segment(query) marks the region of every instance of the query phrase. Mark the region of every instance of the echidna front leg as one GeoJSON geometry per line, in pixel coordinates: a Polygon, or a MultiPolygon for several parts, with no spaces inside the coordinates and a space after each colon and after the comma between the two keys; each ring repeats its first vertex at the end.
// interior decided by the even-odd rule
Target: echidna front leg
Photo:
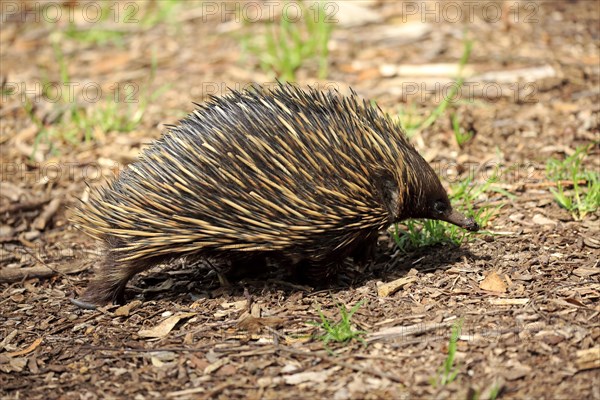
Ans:
{"type": "Polygon", "coordinates": [[[336,277],[338,272],[342,269],[343,262],[342,260],[334,262],[328,261],[317,262],[306,260],[302,260],[294,266],[294,274],[299,281],[318,287],[327,286],[336,277]]]}
{"type": "Polygon", "coordinates": [[[251,254],[243,256],[235,257],[231,259],[231,267],[227,275],[227,277],[233,280],[240,280],[247,277],[254,278],[267,271],[267,259],[265,255],[261,253],[251,254]]]}
{"type": "Polygon", "coordinates": [[[375,234],[368,237],[357,245],[350,254],[356,264],[360,266],[365,266],[375,259],[377,247],[377,241],[379,235],[375,234]]]}

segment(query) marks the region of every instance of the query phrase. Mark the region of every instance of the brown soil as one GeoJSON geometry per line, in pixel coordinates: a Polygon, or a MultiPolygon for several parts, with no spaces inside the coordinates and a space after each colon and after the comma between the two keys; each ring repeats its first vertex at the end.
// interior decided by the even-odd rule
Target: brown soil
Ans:
{"type": "MultiPolygon", "coordinates": [[[[470,63],[474,76],[494,72],[493,84],[473,77],[486,90],[462,95],[475,102],[453,104],[464,128],[476,132],[473,140],[461,148],[456,144],[448,116],[442,118],[415,140],[417,147],[449,181],[457,173],[473,173],[476,182],[483,182],[495,166],[502,172],[500,185],[516,196],[512,199],[492,192],[477,205],[504,204],[487,228],[496,235],[481,234],[459,247],[440,245],[402,254],[383,232],[376,262],[365,270],[351,264],[328,289],[319,291],[286,280],[277,270],[221,288],[216,274],[183,262],[150,271],[130,281],[128,305],[91,311],[77,308],[67,300],[80,294],[92,276],[95,262],[102,252],[98,244],[76,232],[68,221],[69,208],[85,195],[86,182],[96,185],[132,161],[143,145],[160,136],[163,123],[174,123],[217,88],[220,95],[227,87],[240,88],[249,82],[273,82],[252,56],[246,58],[235,36],[259,25],[242,26],[217,13],[203,17],[199,3],[191,2],[167,21],[152,25],[128,24],[120,42],[94,43],[63,37],[59,40],[76,98],[53,102],[34,96],[44,79],[59,82],[60,66],[51,42],[69,27],[67,14],[52,23],[35,20],[40,11],[32,0],[28,17],[12,12],[3,14],[0,42],[3,88],[0,106],[2,172],[0,200],[0,293],[0,394],[2,398],[50,399],[141,398],[345,398],[486,398],[495,386],[500,389],[499,398],[600,399],[600,282],[600,228],[598,211],[577,222],[554,201],[544,174],[546,159],[566,157],[578,146],[599,140],[600,91],[599,2],[482,2],[457,23],[440,2],[436,20],[422,21],[423,9],[409,15],[406,3],[373,1],[366,5],[379,22],[350,28],[336,27],[331,43],[329,80],[316,83],[346,91],[349,86],[394,114],[409,101],[420,111],[432,110],[440,99],[421,91],[409,99],[400,92],[404,84],[433,79],[401,76],[388,72],[400,64],[456,64],[463,51],[462,32],[466,28],[475,41],[470,63]],[[104,99],[126,83],[160,94],[149,104],[140,126],[129,133],[95,131],[96,142],[53,140],[53,149],[43,140],[30,158],[40,126],[62,129],[60,111],[74,102],[93,110],[98,104],[78,91],[90,82],[102,88],[104,99]],[[366,343],[329,344],[329,352],[316,337],[320,310],[331,319],[339,318],[338,303],[351,307],[363,300],[353,319],[356,328],[367,332],[366,343]],[[446,357],[452,324],[464,319],[456,356],[457,380],[445,386],[430,383],[446,357]],[[411,278],[400,290],[386,297],[378,296],[378,283],[400,278],[411,278]],[[410,40],[403,33],[386,37],[383,33],[410,26],[427,32],[410,40]],[[481,19],[484,7],[501,12],[501,18],[481,19]],[[540,73],[519,78],[509,72],[527,68],[540,73]],[[33,102],[33,112],[26,112],[25,95],[33,102]],[[153,56],[156,63],[155,79],[150,80],[153,56]],[[505,83],[498,74],[510,73],[505,83]]],[[[316,65],[309,63],[299,71],[299,84],[315,83],[316,65]]],[[[600,169],[598,144],[587,161],[588,168],[600,169]]],[[[22,2],[2,2],[14,6],[24,11],[22,2]]],[[[141,3],[141,12],[157,3],[141,3]]],[[[101,29],[93,24],[83,29],[101,29]]]]}

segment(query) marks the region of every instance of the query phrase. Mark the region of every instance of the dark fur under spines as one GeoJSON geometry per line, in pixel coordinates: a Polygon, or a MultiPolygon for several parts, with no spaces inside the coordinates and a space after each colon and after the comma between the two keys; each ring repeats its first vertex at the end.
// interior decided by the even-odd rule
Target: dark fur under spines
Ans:
{"type": "Polygon", "coordinates": [[[379,231],[392,223],[411,217],[443,219],[472,230],[477,228],[475,222],[453,211],[445,191],[433,170],[408,142],[398,124],[355,94],[345,97],[336,92],[305,91],[292,85],[281,84],[270,90],[259,87],[209,100],[141,153],[139,160],[127,168],[109,185],[93,191],[88,202],[77,209],[73,221],[85,231],[106,243],[108,252],[98,279],[91,283],[83,299],[96,305],[122,300],[122,289],[132,276],[162,260],[186,257],[236,259],[240,255],[257,254],[277,260],[321,266],[339,264],[357,248],[374,239],[379,231]]]}

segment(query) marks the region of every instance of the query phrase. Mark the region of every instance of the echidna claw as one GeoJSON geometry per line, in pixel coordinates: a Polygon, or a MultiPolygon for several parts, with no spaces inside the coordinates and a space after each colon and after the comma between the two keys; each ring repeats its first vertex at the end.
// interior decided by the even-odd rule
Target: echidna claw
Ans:
{"type": "Polygon", "coordinates": [[[83,309],[91,310],[95,310],[97,309],[97,305],[77,299],[71,298],[69,299],[71,303],[83,309]]]}

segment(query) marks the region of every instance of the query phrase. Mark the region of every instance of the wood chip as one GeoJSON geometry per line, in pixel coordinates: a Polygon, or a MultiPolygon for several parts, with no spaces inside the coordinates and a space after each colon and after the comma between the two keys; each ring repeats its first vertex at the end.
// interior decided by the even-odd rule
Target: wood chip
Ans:
{"type": "MultiPolygon", "coordinates": [[[[435,64],[402,64],[396,65],[384,64],[379,67],[380,71],[383,76],[395,76],[424,77],[438,77],[455,78],[459,73],[459,65],[456,63],[439,63],[435,64]]],[[[463,77],[473,75],[474,71],[472,67],[468,66],[462,70],[463,77]]]]}
{"type": "Polygon", "coordinates": [[[208,375],[214,372],[220,368],[224,365],[229,362],[229,358],[222,358],[212,363],[205,368],[203,372],[208,375]]]}
{"type": "Polygon", "coordinates": [[[600,273],[600,268],[579,267],[574,270],[573,269],[573,274],[580,277],[589,277],[600,273]]]}
{"type": "Polygon", "coordinates": [[[195,394],[202,393],[206,392],[206,388],[202,387],[197,387],[195,388],[187,389],[183,390],[170,392],[166,394],[167,399],[168,398],[179,397],[187,396],[195,394]]]}
{"type": "Polygon", "coordinates": [[[414,276],[410,276],[394,280],[394,281],[386,283],[381,282],[377,282],[377,291],[379,297],[386,297],[394,293],[404,286],[410,283],[417,281],[418,278],[414,276]]]}
{"type": "Polygon", "coordinates": [[[558,221],[552,220],[540,214],[535,214],[532,219],[532,222],[539,225],[556,225],[558,221]]]}
{"type": "Polygon", "coordinates": [[[241,301],[228,302],[224,302],[219,305],[224,309],[226,309],[234,311],[241,311],[247,308],[248,304],[248,300],[239,300],[241,301]]]}
{"type": "MultiPolygon", "coordinates": [[[[15,213],[19,211],[25,211],[34,210],[45,204],[51,200],[48,198],[40,199],[26,201],[22,201],[16,204],[14,204],[1,208],[0,209],[0,214],[9,213],[15,213]]],[[[2,187],[0,187],[0,190],[2,190],[2,187]]]]}
{"type": "Polygon", "coordinates": [[[7,198],[12,202],[16,202],[23,196],[25,196],[26,192],[18,186],[10,182],[2,181],[0,184],[0,197],[7,198]]]}
{"type": "Polygon", "coordinates": [[[584,244],[589,247],[597,249],[600,248],[600,240],[595,238],[589,237],[585,237],[583,240],[584,244]]]}
{"type": "Polygon", "coordinates": [[[8,225],[0,225],[0,238],[7,239],[12,239],[15,231],[15,229],[8,225]]]}
{"type": "Polygon", "coordinates": [[[219,310],[214,313],[214,318],[219,318],[227,316],[233,313],[239,312],[247,309],[248,305],[248,300],[239,300],[241,301],[228,302],[224,302],[220,304],[222,310],[219,310]]]}
{"type": "Polygon", "coordinates": [[[442,328],[451,327],[454,321],[444,321],[446,322],[434,323],[422,323],[406,326],[397,326],[384,328],[377,332],[369,333],[368,336],[367,342],[370,342],[382,340],[389,340],[397,338],[404,338],[415,335],[419,335],[442,328]]]}
{"type": "Polygon", "coordinates": [[[489,298],[488,301],[493,305],[522,305],[526,304],[531,300],[528,298],[489,298]]]}
{"type": "Polygon", "coordinates": [[[238,328],[244,329],[252,333],[256,333],[260,331],[263,327],[274,327],[281,326],[285,321],[285,319],[280,317],[265,317],[257,318],[245,312],[240,318],[237,324],[238,328]]]}
{"type": "Polygon", "coordinates": [[[330,376],[333,371],[333,368],[328,370],[314,371],[307,371],[285,376],[283,378],[286,384],[291,385],[297,385],[302,383],[311,382],[316,382],[320,383],[324,382],[330,376]]]}
{"type": "Polygon", "coordinates": [[[576,352],[577,359],[576,359],[575,363],[577,367],[578,371],[591,369],[595,369],[600,368],[600,345],[592,348],[584,350],[580,350],[576,352]]]}
{"type": "Polygon", "coordinates": [[[58,210],[62,202],[62,196],[58,196],[51,200],[49,204],[45,206],[43,212],[32,222],[32,227],[38,230],[44,230],[48,222],[54,215],[58,210]]]}
{"type": "Polygon", "coordinates": [[[372,23],[377,23],[382,21],[383,17],[376,11],[358,4],[352,2],[336,0],[327,4],[335,5],[337,11],[335,17],[339,26],[346,27],[356,27],[372,23]]]}
{"type": "Polygon", "coordinates": [[[556,71],[551,65],[543,65],[543,66],[510,70],[506,69],[487,72],[474,77],[473,78],[474,81],[490,81],[500,83],[515,83],[520,81],[529,82],[534,82],[541,79],[553,77],[557,75],[556,71]]]}
{"type": "Polygon", "coordinates": [[[532,370],[530,366],[522,364],[517,361],[509,362],[509,365],[507,365],[507,369],[502,372],[502,374],[507,380],[511,381],[523,378],[527,376],[532,370]]]}
{"type": "MultiPolygon", "coordinates": [[[[397,25],[382,25],[371,27],[370,34],[354,38],[360,43],[378,44],[386,46],[400,46],[415,42],[430,34],[434,29],[434,25],[420,21],[418,22],[409,22],[397,25]]],[[[393,64],[387,64],[379,70],[381,74],[388,77],[397,75],[398,66],[393,64]]]]}

